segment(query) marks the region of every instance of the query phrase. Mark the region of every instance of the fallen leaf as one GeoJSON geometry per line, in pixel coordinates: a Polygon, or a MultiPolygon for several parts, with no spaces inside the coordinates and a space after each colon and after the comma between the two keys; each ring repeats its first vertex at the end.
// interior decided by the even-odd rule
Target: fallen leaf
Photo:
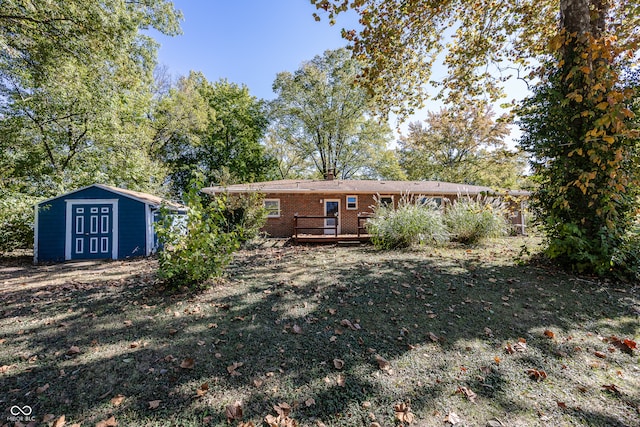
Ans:
{"type": "Polygon", "coordinates": [[[620,395],[621,393],[617,386],[616,385],[612,383],[613,384],[606,385],[602,385],[602,389],[603,388],[608,391],[612,392],[615,394],[620,395]]]}
{"type": "Polygon", "coordinates": [[[196,391],[196,397],[201,397],[205,395],[208,391],[209,387],[208,383],[203,383],[196,391]]]}
{"type": "Polygon", "coordinates": [[[295,324],[292,329],[295,334],[302,334],[302,329],[299,325],[295,324]]]}
{"type": "Polygon", "coordinates": [[[231,376],[238,376],[242,375],[240,373],[236,371],[236,369],[244,365],[243,364],[242,362],[234,362],[232,365],[228,366],[227,365],[227,370],[231,376]]]}
{"type": "Polygon", "coordinates": [[[381,356],[376,354],[374,357],[375,361],[377,362],[380,369],[384,371],[389,371],[390,369],[390,362],[385,359],[381,356]]]}
{"type": "Polygon", "coordinates": [[[97,423],[95,427],[116,427],[118,424],[114,416],[112,416],[106,420],[101,421],[97,423]]]}
{"type": "Polygon", "coordinates": [[[273,406],[274,409],[279,416],[284,418],[288,416],[291,411],[291,406],[284,402],[282,402],[278,404],[273,406]]]}
{"type": "Polygon", "coordinates": [[[411,411],[409,404],[404,402],[399,404],[394,405],[395,418],[402,423],[412,424],[415,419],[415,415],[411,411]]]}
{"type": "Polygon", "coordinates": [[[235,401],[234,404],[230,405],[227,406],[225,411],[227,420],[229,422],[233,420],[241,420],[243,416],[243,414],[242,405],[240,401],[235,401]]]}
{"type": "Polygon", "coordinates": [[[461,419],[458,415],[453,412],[449,412],[444,421],[452,425],[455,425],[461,423],[461,419]]]}
{"type": "Polygon", "coordinates": [[[272,416],[274,415],[268,414],[265,418],[265,423],[270,427],[279,427],[279,418],[272,416]]]}
{"type": "Polygon", "coordinates": [[[6,373],[11,367],[12,366],[6,365],[2,365],[4,366],[0,366],[0,373],[6,373]]]}
{"type": "Polygon", "coordinates": [[[309,407],[315,405],[315,400],[312,398],[310,398],[305,401],[306,408],[307,407],[309,407]]]}
{"type": "Polygon", "coordinates": [[[343,368],[345,363],[343,360],[339,359],[333,359],[333,363],[335,368],[339,370],[343,368]]]}
{"type": "Polygon", "coordinates": [[[159,406],[161,402],[161,400],[153,400],[148,402],[149,406],[149,409],[157,409],[159,406]]]}
{"type": "Polygon", "coordinates": [[[195,364],[195,362],[193,358],[186,358],[181,362],[180,367],[184,369],[193,369],[195,364]]]}
{"type": "Polygon", "coordinates": [[[121,394],[119,394],[117,395],[111,399],[110,400],[111,404],[115,405],[113,406],[118,406],[125,400],[125,396],[121,394]]]}
{"type": "Polygon", "coordinates": [[[339,323],[343,326],[348,327],[353,330],[357,330],[357,329],[352,322],[347,319],[344,319],[339,323]]]}
{"type": "Polygon", "coordinates": [[[65,415],[62,415],[54,422],[52,427],[63,427],[66,423],[65,415]]]}
{"type": "Polygon", "coordinates": [[[43,417],[42,422],[47,423],[50,421],[51,421],[56,418],[54,414],[45,414],[43,417]]]}
{"type": "Polygon", "coordinates": [[[477,394],[470,389],[466,387],[458,387],[457,393],[460,393],[465,395],[468,399],[470,401],[475,404],[475,400],[477,396],[477,394]]]}
{"type": "Polygon", "coordinates": [[[599,358],[604,359],[607,357],[606,354],[598,351],[596,351],[595,350],[594,355],[599,358]]]}
{"type": "Polygon", "coordinates": [[[499,365],[501,361],[500,357],[496,356],[494,358],[494,362],[498,365],[499,365]]]}
{"type": "Polygon", "coordinates": [[[439,341],[439,337],[432,332],[429,332],[428,337],[429,335],[430,340],[434,342],[438,342],[439,341]]]}
{"type": "Polygon", "coordinates": [[[259,379],[254,379],[253,382],[254,386],[257,388],[261,387],[264,382],[263,380],[259,379]]]}
{"type": "Polygon", "coordinates": [[[329,314],[334,315],[337,313],[337,310],[333,308],[330,308],[327,310],[329,314]]]}
{"type": "Polygon", "coordinates": [[[544,331],[544,335],[552,340],[555,336],[554,332],[548,329],[544,331]]]}
{"type": "Polygon", "coordinates": [[[547,378],[547,373],[543,370],[532,369],[528,369],[526,372],[530,377],[531,378],[537,381],[541,381],[547,378]]]}
{"type": "Polygon", "coordinates": [[[557,401],[558,408],[559,407],[563,409],[567,409],[566,403],[565,402],[557,401]]]}
{"type": "Polygon", "coordinates": [[[37,388],[36,391],[37,394],[41,394],[45,392],[49,389],[49,385],[47,382],[46,384],[42,386],[37,388]]]}
{"type": "Polygon", "coordinates": [[[80,353],[80,350],[78,346],[71,346],[67,352],[68,355],[74,355],[80,353]]]}
{"type": "Polygon", "coordinates": [[[345,382],[346,380],[344,375],[340,374],[339,374],[337,378],[336,382],[339,387],[343,387],[345,386],[345,382]]]}

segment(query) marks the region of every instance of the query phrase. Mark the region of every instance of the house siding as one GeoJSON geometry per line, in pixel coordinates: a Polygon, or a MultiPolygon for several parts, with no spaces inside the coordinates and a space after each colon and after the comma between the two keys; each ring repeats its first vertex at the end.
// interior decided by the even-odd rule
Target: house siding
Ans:
{"type": "MultiPolygon", "coordinates": [[[[324,216],[324,199],[340,200],[340,234],[357,234],[358,222],[358,213],[372,213],[371,206],[375,205],[374,194],[348,194],[358,196],[358,205],[356,210],[346,210],[346,195],[333,193],[317,194],[285,193],[266,193],[266,199],[280,199],[280,217],[274,218],[267,218],[263,231],[273,237],[290,237],[295,234],[294,225],[294,215],[303,216],[324,216]]],[[[299,226],[319,227],[323,226],[323,219],[301,219],[299,226]]],[[[300,230],[306,234],[321,234],[321,230],[300,230]]]]}
{"type": "Polygon", "coordinates": [[[38,232],[36,246],[38,252],[36,258],[38,262],[65,261],[66,213],[66,200],[101,199],[118,200],[118,259],[134,256],[146,255],[146,242],[147,236],[145,214],[145,204],[141,202],[98,187],[90,187],[74,192],[65,194],[51,200],[38,204],[38,232]]]}

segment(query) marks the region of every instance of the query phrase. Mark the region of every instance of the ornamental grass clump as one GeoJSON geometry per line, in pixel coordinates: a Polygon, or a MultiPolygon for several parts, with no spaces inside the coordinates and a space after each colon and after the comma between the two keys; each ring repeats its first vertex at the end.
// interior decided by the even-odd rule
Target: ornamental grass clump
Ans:
{"type": "Polygon", "coordinates": [[[444,212],[444,222],[451,235],[451,240],[465,244],[476,244],[488,238],[505,236],[508,232],[508,226],[505,213],[506,209],[503,203],[499,199],[490,197],[480,197],[476,199],[468,197],[460,197],[444,212]]]}
{"type": "Polygon", "coordinates": [[[374,216],[367,223],[367,229],[371,236],[371,240],[375,247],[381,249],[389,249],[404,248],[416,244],[440,244],[448,241],[448,233],[443,222],[442,216],[435,202],[429,199],[418,201],[413,201],[403,195],[396,209],[391,205],[385,205],[378,203],[374,210],[374,216]]]}

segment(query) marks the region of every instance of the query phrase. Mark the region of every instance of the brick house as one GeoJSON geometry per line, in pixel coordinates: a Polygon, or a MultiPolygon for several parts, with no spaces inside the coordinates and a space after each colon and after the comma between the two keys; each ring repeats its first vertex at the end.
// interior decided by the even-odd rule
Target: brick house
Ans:
{"type": "Polygon", "coordinates": [[[203,192],[212,195],[222,193],[237,195],[252,193],[265,194],[264,204],[269,213],[263,231],[273,237],[291,237],[296,235],[296,223],[299,228],[298,232],[305,234],[324,234],[357,235],[366,217],[373,213],[373,208],[378,202],[391,203],[396,207],[401,197],[422,198],[433,198],[437,204],[446,208],[446,205],[461,196],[477,197],[483,195],[490,195],[504,197],[510,207],[509,219],[518,233],[524,234],[525,224],[524,203],[529,194],[525,191],[510,190],[498,192],[488,187],[433,181],[387,181],[365,180],[344,180],[334,179],[330,174],[326,180],[278,180],[274,181],[232,185],[226,187],[216,186],[204,188],[203,192]],[[338,219],[336,224],[333,215],[338,219]]]}

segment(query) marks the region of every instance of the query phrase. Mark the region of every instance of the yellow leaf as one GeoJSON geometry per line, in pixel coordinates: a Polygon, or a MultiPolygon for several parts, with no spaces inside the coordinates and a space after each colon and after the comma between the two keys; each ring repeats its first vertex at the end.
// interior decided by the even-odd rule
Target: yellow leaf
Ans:
{"type": "Polygon", "coordinates": [[[124,395],[120,394],[118,394],[110,400],[111,404],[115,405],[113,406],[117,406],[119,405],[124,401],[125,397],[124,395]]]}
{"type": "Polygon", "coordinates": [[[610,136],[603,136],[603,140],[608,143],[611,144],[615,142],[615,141],[614,137],[610,136]]]}
{"type": "Polygon", "coordinates": [[[589,74],[591,72],[591,68],[587,66],[583,66],[579,69],[585,74],[589,74]]]}
{"type": "Polygon", "coordinates": [[[54,422],[53,427],[62,427],[66,424],[65,415],[62,415],[54,422]]]}
{"type": "Polygon", "coordinates": [[[609,106],[608,102],[604,101],[596,105],[596,109],[597,108],[601,110],[606,110],[609,106]]]}
{"type": "Polygon", "coordinates": [[[558,50],[563,44],[564,42],[564,37],[560,34],[558,34],[551,38],[548,45],[549,51],[554,52],[558,50]]]}

